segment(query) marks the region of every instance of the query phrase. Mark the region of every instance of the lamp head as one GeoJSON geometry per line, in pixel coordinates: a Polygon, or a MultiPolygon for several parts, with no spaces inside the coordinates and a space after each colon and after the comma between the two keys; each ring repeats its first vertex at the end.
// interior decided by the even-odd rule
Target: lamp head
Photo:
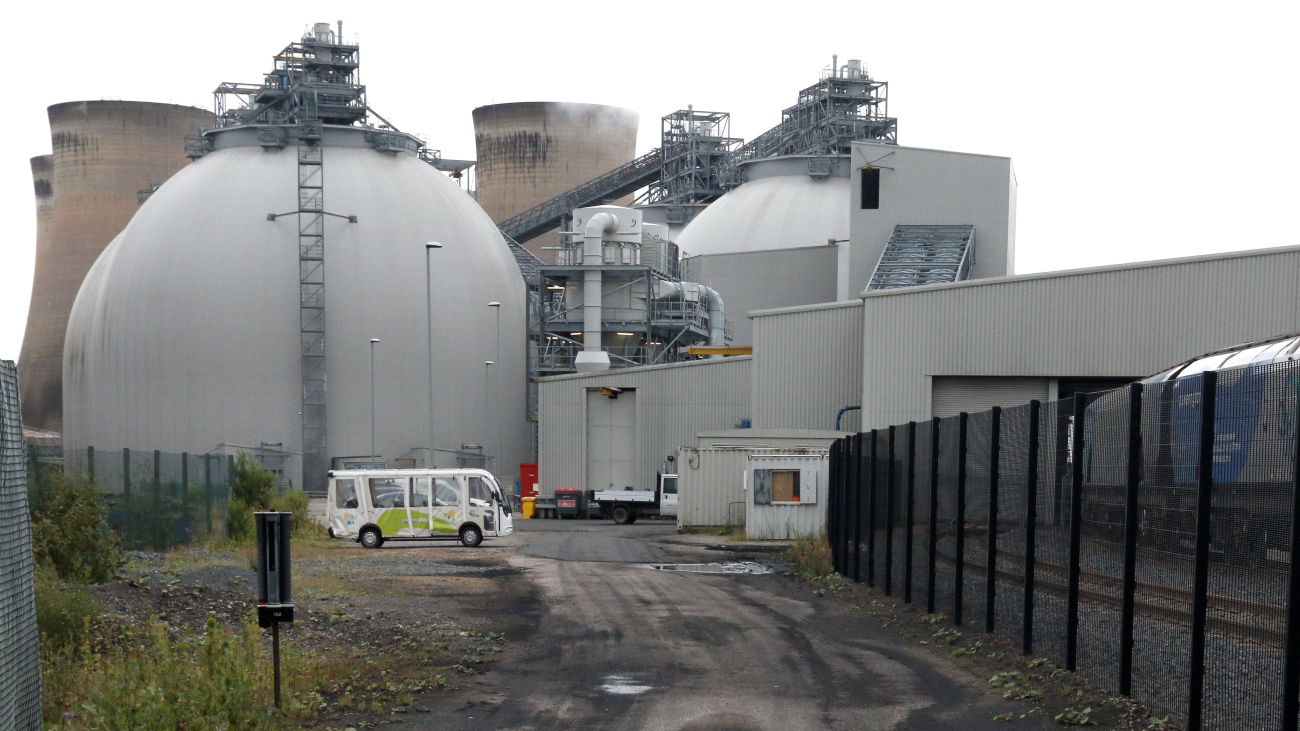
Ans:
{"type": "Polygon", "coordinates": [[[426,249],[439,249],[444,248],[442,244],[438,242],[427,242],[425,245],[426,249]]]}

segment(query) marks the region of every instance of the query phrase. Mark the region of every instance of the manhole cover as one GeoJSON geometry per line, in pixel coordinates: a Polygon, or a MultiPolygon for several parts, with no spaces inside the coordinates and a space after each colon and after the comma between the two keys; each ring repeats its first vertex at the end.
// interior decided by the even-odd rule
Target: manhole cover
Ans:
{"type": "Polygon", "coordinates": [[[651,567],[658,570],[697,573],[722,574],[763,574],[772,573],[769,568],[754,562],[715,562],[713,563],[679,564],[652,564],[651,567]]]}

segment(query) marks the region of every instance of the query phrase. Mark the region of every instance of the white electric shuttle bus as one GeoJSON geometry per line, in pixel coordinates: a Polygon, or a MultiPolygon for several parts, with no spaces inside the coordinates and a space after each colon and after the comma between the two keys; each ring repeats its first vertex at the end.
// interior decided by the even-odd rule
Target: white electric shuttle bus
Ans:
{"type": "Polygon", "coordinates": [[[467,547],[479,546],[485,536],[506,536],[514,531],[510,509],[493,475],[482,469],[360,469],[329,471],[327,518],[330,537],[354,539],[367,548],[379,548],[387,540],[457,539],[467,547]]]}

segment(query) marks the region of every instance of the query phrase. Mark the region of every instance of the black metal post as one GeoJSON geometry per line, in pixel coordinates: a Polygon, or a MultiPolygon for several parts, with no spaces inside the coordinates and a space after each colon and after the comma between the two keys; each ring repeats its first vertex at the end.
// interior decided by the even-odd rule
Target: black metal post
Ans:
{"type": "Polygon", "coordinates": [[[959,417],[957,490],[956,507],[956,535],[954,585],[954,612],[953,621],[954,625],[960,626],[962,622],[964,571],[964,559],[966,480],[968,417],[967,412],[961,412],[959,417]]]}
{"type": "Polygon", "coordinates": [[[131,530],[131,514],[132,510],[130,468],[131,461],[129,448],[123,448],[123,502],[124,506],[123,515],[123,535],[129,548],[134,548],[131,530]]]}
{"type": "Polygon", "coordinates": [[[884,567],[885,571],[884,592],[887,597],[892,595],[893,526],[894,511],[896,440],[896,426],[890,425],[888,432],[888,452],[886,488],[885,535],[885,556],[884,567]]]}
{"type": "Polygon", "coordinates": [[[87,461],[89,477],[90,481],[93,483],[96,477],[95,470],[95,454],[93,446],[87,446],[87,461]]]}
{"type": "Polygon", "coordinates": [[[827,497],[828,506],[826,530],[832,557],[832,563],[834,571],[843,574],[838,541],[838,532],[837,525],[840,519],[839,487],[838,480],[839,439],[831,443],[829,450],[829,485],[827,497]]]}
{"type": "Polygon", "coordinates": [[[211,463],[211,455],[204,454],[204,461],[205,501],[206,522],[207,534],[211,537],[212,529],[212,486],[211,463]]]}
{"type": "Polygon", "coordinates": [[[1215,403],[1217,376],[1215,370],[1202,373],[1201,421],[1200,430],[1195,547],[1195,560],[1191,633],[1191,649],[1187,731],[1200,731],[1205,667],[1204,656],[1207,613],[1208,579],[1210,552],[1212,495],[1213,489],[1213,450],[1215,434],[1215,403]]]}
{"type": "Polygon", "coordinates": [[[164,525],[162,518],[160,470],[161,460],[161,450],[153,450],[153,493],[154,507],[152,536],[155,550],[162,550],[166,548],[165,541],[161,538],[164,525]]]}
{"type": "Polygon", "coordinates": [[[182,456],[182,472],[181,487],[182,517],[185,533],[186,543],[190,542],[192,535],[190,528],[189,499],[189,453],[183,451],[182,456]]]}
{"type": "Polygon", "coordinates": [[[876,479],[878,470],[876,464],[878,433],[874,428],[870,433],[870,458],[867,470],[870,476],[869,485],[869,501],[867,545],[867,585],[874,588],[875,572],[875,537],[877,521],[876,479]]]}
{"type": "Polygon", "coordinates": [[[999,506],[998,502],[1000,446],[1000,421],[1001,407],[994,406],[991,410],[990,450],[989,459],[988,535],[987,541],[986,590],[986,615],[985,632],[992,634],[995,630],[997,550],[997,531],[999,520],[999,506]]]}
{"type": "Polygon", "coordinates": [[[862,519],[862,482],[861,477],[864,434],[858,433],[852,437],[853,447],[851,451],[852,466],[850,474],[854,475],[854,480],[850,485],[854,505],[852,529],[852,549],[853,575],[854,581],[861,582],[861,541],[862,519]]]}
{"type": "Polygon", "coordinates": [[[916,454],[916,421],[908,423],[909,430],[908,445],[908,467],[906,509],[905,544],[904,593],[904,602],[910,604],[912,600],[914,541],[915,480],[916,454]]]}
{"type": "Polygon", "coordinates": [[[1033,653],[1034,590],[1035,586],[1037,499],[1039,472],[1038,467],[1040,440],[1040,420],[1041,402],[1034,400],[1030,402],[1029,423],[1029,435],[1026,482],[1025,523],[1025,551],[1024,560],[1025,566],[1023,590],[1023,618],[1022,652],[1025,656],[1033,653]]]}
{"type": "MultiPolygon", "coordinates": [[[[1293,460],[1292,509],[1290,532],[1290,554],[1285,661],[1284,666],[1282,713],[1282,731],[1300,731],[1300,429],[1294,429],[1293,460]]],[[[1296,393],[1296,417],[1300,420],[1300,393],[1296,393]]]]}
{"type": "Polygon", "coordinates": [[[1075,672],[1077,663],[1079,592],[1081,565],[1080,561],[1082,516],[1082,503],[1085,413],[1086,409],[1086,393],[1075,393],[1070,453],[1071,457],[1070,535],[1067,610],[1066,669],[1075,672]]]}
{"type": "Polygon", "coordinates": [[[928,532],[927,581],[927,614],[934,614],[936,610],[936,567],[938,512],[939,461],[941,422],[940,417],[933,417],[931,424],[932,435],[931,439],[929,500],[930,506],[928,532]]]}
{"type": "Polygon", "coordinates": [[[1136,584],[1136,556],[1138,533],[1139,505],[1139,491],[1142,463],[1142,447],[1141,427],[1143,386],[1139,383],[1130,385],[1128,451],[1123,580],[1122,587],[1119,688],[1121,695],[1131,696],[1135,596],[1136,584]]]}
{"type": "Polygon", "coordinates": [[[835,511],[835,518],[831,523],[834,527],[834,532],[831,537],[834,553],[836,571],[847,576],[848,566],[846,561],[847,551],[847,545],[845,535],[847,505],[845,483],[844,464],[845,438],[837,441],[832,445],[832,467],[834,471],[832,475],[832,484],[834,489],[833,504],[835,511]]]}
{"type": "Polygon", "coordinates": [[[281,675],[280,670],[279,627],[279,622],[272,622],[273,658],[274,696],[275,708],[281,708],[281,675]]]}

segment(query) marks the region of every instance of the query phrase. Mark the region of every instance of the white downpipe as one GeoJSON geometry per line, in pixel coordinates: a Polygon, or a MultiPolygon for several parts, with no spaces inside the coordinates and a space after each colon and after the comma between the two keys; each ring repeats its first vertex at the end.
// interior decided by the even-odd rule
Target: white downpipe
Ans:
{"type": "MultiPolygon", "coordinates": [[[[575,365],[579,372],[605,370],[609,368],[608,355],[602,351],[602,310],[603,290],[602,272],[598,268],[584,272],[583,308],[584,316],[584,346],[575,365]]],[[[603,239],[605,234],[617,231],[621,222],[616,216],[608,212],[596,213],[587,223],[583,233],[583,265],[597,267],[603,265],[603,239]]]]}

